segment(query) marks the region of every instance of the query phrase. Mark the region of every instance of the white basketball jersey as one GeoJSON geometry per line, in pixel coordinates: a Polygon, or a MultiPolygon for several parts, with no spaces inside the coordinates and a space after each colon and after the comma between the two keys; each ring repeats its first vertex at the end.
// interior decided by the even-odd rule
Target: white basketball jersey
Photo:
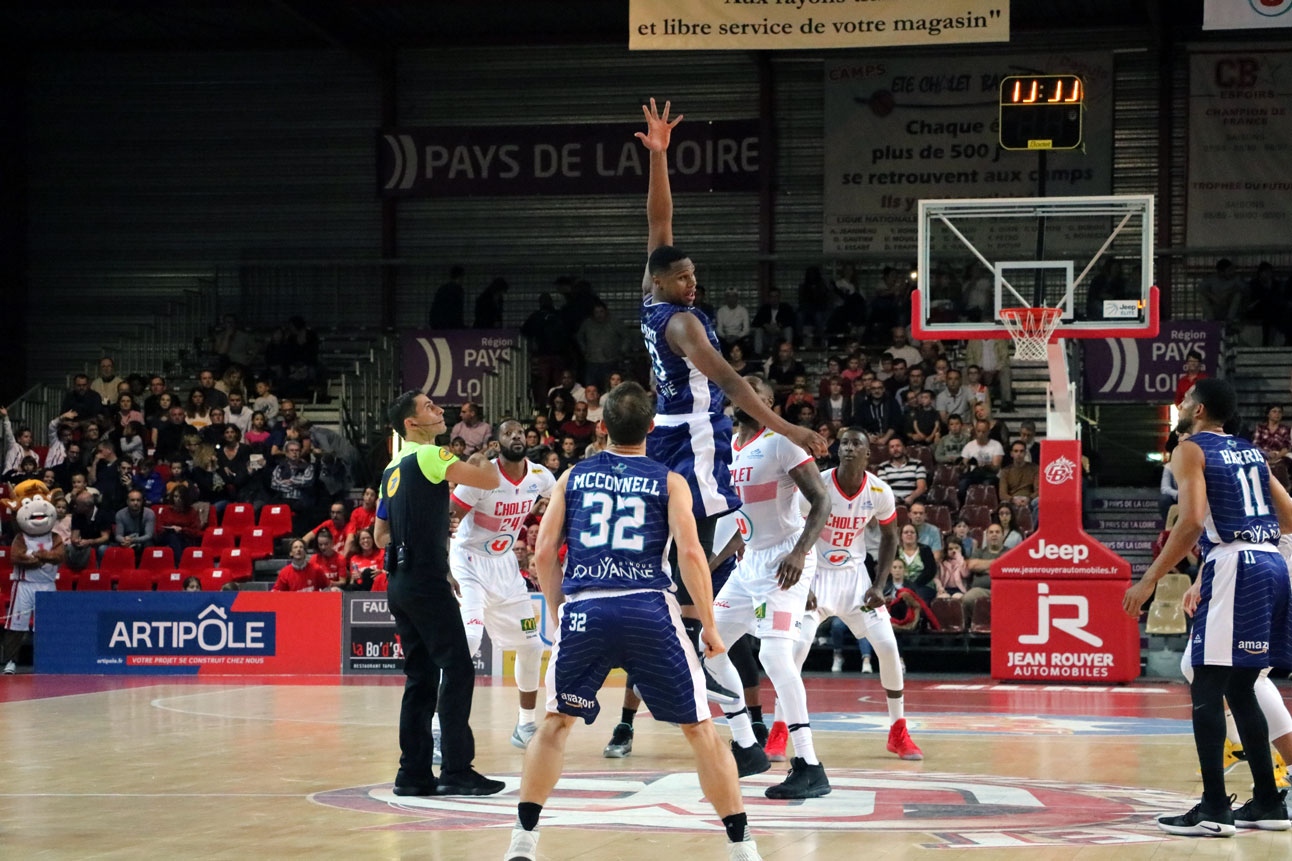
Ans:
{"type": "Polygon", "coordinates": [[[775,546],[798,534],[804,526],[804,519],[800,511],[798,488],[789,472],[796,467],[814,460],[804,450],[779,434],[764,429],[743,445],[734,444],[731,471],[733,487],[741,498],[740,525],[747,547],[754,550],[775,546]]]}
{"type": "Polygon", "coordinates": [[[476,552],[491,556],[501,556],[510,552],[523,525],[538,499],[550,497],[556,479],[548,469],[526,460],[527,471],[519,482],[514,482],[500,469],[499,459],[492,462],[500,477],[499,486],[491,491],[458,484],[451,497],[455,503],[470,510],[461,520],[451,543],[454,549],[476,552]]]}
{"type": "MultiPolygon", "coordinates": [[[[55,583],[59,566],[55,563],[42,562],[32,566],[22,566],[15,564],[14,569],[20,574],[19,579],[29,582],[55,583]]],[[[23,535],[27,553],[48,552],[52,550],[54,545],[54,536],[52,532],[42,536],[23,535]]]]}
{"type": "Polygon", "coordinates": [[[889,524],[896,516],[895,496],[887,483],[870,472],[864,473],[862,483],[855,496],[847,496],[839,485],[834,468],[821,474],[831,501],[830,518],[817,541],[819,571],[854,566],[864,563],[867,548],[862,534],[868,523],[874,520],[881,524],[889,524]]]}

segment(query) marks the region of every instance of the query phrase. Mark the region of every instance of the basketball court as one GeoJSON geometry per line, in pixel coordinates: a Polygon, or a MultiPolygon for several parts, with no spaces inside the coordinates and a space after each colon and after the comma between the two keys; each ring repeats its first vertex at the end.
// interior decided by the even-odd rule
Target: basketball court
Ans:
{"type": "MultiPolygon", "coordinates": [[[[505,793],[491,798],[399,799],[390,793],[397,755],[398,678],[337,682],[333,678],[196,680],[21,675],[0,680],[0,728],[5,766],[0,805],[0,838],[8,858],[400,857],[439,859],[500,859],[512,826],[522,754],[507,743],[515,718],[515,689],[485,681],[477,688],[473,718],[480,771],[507,780],[505,793]]],[[[1188,810],[1199,794],[1186,688],[1177,683],[1077,687],[1001,684],[984,678],[916,676],[907,683],[907,714],[926,760],[904,763],[884,750],[888,722],[877,676],[848,674],[808,679],[813,726],[835,790],[828,797],[793,803],[767,801],[761,791],[778,780],[786,765],[742,782],[750,817],[763,857],[780,861],[915,857],[1119,859],[1213,858],[1285,859],[1292,851],[1289,833],[1242,832],[1230,840],[1201,841],[1167,836],[1154,825],[1154,814],[1188,810]]],[[[563,777],[544,815],[541,859],[725,859],[721,829],[699,792],[680,731],[639,714],[634,753],[621,761],[600,756],[620,706],[621,689],[607,686],[599,697],[604,711],[595,726],[574,728],[563,777]]],[[[1246,800],[1251,779],[1242,764],[1229,777],[1230,791],[1246,800]]]]}

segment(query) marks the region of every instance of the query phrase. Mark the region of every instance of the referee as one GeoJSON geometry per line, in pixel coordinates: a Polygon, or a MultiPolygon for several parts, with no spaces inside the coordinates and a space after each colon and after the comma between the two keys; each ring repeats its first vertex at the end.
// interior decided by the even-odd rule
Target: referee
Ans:
{"type": "Polygon", "coordinates": [[[448,482],[492,490],[499,482],[497,470],[464,463],[449,451],[434,444],[436,436],[446,431],[443,410],[422,393],[410,390],[399,396],[388,409],[389,421],[406,443],[384,473],[374,531],[379,545],[385,547],[389,605],[403,649],[406,684],[401,707],[399,736],[401,756],[393,792],[403,796],[448,795],[491,795],[504,789],[504,783],[486,778],[471,768],[476,746],[469,725],[475,670],[448,566],[449,500],[448,482]],[[443,768],[438,782],[433,772],[433,743],[430,725],[438,704],[442,735],[443,768]]]}

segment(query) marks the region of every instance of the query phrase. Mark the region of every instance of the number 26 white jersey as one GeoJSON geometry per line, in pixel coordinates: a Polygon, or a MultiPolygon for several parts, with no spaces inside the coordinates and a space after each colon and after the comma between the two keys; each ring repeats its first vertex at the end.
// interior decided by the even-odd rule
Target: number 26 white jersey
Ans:
{"type": "Polygon", "coordinates": [[[874,520],[883,525],[890,523],[896,516],[895,496],[888,484],[870,472],[864,473],[862,484],[854,497],[846,495],[839,485],[834,468],[821,474],[831,501],[830,518],[821,532],[815,545],[818,555],[818,572],[839,568],[859,566],[865,562],[866,548],[862,533],[870,521],[874,520]]]}

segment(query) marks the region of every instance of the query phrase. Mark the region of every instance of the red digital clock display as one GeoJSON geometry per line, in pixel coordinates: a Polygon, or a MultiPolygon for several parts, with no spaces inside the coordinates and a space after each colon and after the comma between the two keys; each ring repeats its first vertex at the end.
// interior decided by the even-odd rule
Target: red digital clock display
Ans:
{"type": "Polygon", "coordinates": [[[1078,149],[1082,144],[1082,113],[1085,91],[1082,80],[1074,74],[1007,76],[1001,80],[999,98],[1000,120],[1000,146],[1009,150],[1078,149]]]}

